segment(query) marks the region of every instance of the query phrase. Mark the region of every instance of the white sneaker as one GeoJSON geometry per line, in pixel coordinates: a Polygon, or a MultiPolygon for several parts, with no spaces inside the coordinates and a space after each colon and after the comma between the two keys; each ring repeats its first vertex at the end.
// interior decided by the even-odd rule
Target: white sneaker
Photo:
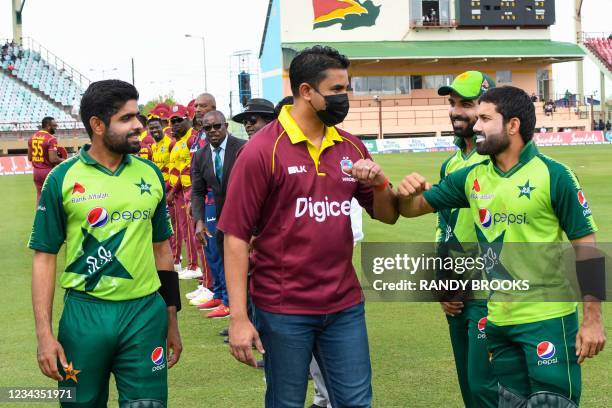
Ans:
{"type": "Polygon", "coordinates": [[[201,269],[198,266],[195,270],[187,269],[182,270],[184,271],[179,272],[179,279],[195,279],[199,278],[203,276],[201,269]]]}
{"type": "Polygon", "coordinates": [[[213,299],[214,295],[214,293],[207,288],[203,288],[200,295],[197,297],[190,300],[189,303],[194,306],[199,306],[206,303],[212,299],[213,299]]]}
{"type": "Polygon", "coordinates": [[[180,273],[183,269],[182,265],[180,264],[182,263],[177,263],[179,264],[174,264],[174,268],[175,272],[176,272],[180,273]]]}
{"type": "Polygon", "coordinates": [[[200,284],[194,291],[190,292],[185,295],[187,299],[193,299],[197,297],[199,297],[201,290],[202,292],[203,287],[204,286],[200,284]]]}

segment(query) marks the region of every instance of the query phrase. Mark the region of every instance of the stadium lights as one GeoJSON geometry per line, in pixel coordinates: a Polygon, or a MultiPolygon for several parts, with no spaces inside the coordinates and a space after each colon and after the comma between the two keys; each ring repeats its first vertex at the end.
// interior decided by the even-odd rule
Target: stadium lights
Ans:
{"type": "Polygon", "coordinates": [[[204,91],[207,92],[207,76],[206,55],[206,50],[205,37],[203,36],[198,36],[189,34],[185,34],[186,39],[187,38],[197,38],[202,40],[203,59],[204,71],[204,91]]]}

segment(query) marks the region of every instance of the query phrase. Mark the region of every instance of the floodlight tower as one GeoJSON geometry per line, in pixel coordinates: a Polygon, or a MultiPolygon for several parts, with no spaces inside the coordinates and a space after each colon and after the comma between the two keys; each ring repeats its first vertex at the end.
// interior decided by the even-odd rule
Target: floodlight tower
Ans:
{"type": "Polygon", "coordinates": [[[17,43],[21,45],[22,43],[22,15],[26,0],[11,0],[12,6],[13,40],[17,43]]]}
{"type": "MultiPolygon", "coordinates": [[[[576,62],[576,90],[577,98],[581,98],[584,103],[584,89],[583,66],[583,59],[576,62]]],[[[575,0],[575,26],[577,43],[580,43],[582,40],[582,34],[581,9],[583,4],[583,0],[575,0]]]]}

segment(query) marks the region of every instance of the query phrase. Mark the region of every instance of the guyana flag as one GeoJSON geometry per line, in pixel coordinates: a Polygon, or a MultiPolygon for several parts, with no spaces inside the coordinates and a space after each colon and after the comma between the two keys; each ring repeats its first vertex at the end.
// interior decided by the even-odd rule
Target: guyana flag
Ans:
{"type": "Polygon", "coordinates": [[[313,0],[314,22],[313,29],[328,27],[335,24],[341,24],[341,30],[350,30],[359,27],[373,26],[380,12],[380,6],[375,6],[371,0],[367,0],[362,2],[357,0],[313,0]]]}

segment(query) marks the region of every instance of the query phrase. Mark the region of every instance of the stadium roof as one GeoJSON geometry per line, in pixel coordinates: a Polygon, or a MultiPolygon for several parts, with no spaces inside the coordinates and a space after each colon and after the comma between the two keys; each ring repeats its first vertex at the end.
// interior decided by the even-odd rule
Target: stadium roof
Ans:
{"type": "MultiPolygon", "coordinates": [[[[576,44],[546,40],[466,40],[464,41],[409,41],[335,42],[325,43],[325,45],[333,46],[352,60],[392,59],[419,59],[442,58],[458,59],[473,58],[548,58],[555,59],[551,62],[563,62],[582,59],[585,54],[583,50],[576,44]]],[[[281,47],[297,51],[319,44],[312,42],[301,42],[297,43],[283,43],[281,47]]]]}

